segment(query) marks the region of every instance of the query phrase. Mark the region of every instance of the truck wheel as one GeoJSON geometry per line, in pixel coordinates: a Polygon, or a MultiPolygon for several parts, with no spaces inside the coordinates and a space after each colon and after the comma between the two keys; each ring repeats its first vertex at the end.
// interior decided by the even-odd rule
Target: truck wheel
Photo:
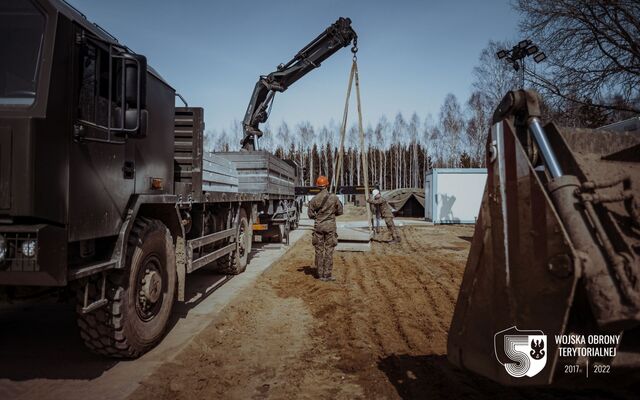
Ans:
{"type": "MultiPolygon", "coordinates": [[[[108,278],[106,293],[108,304],[88,314],[82,314],[83,294],[79,289],[78,323],[81,336],[89,348],[97,353],[113,357],[126,358],[137,358],[155,346],[163,337],[175,298],[176,290],[176,272],[175,253],[171,234],[164,224],[158,220],[139,218],[134,223],[128,240],[126,260],[126,268],[122,271],[113,272],[108,278]]],[[[99,293],[100,277],[91,277],[90,296],[99,293]]]]}
{"type": "Polygon", "coordinates": [[[248,256],[251,251],[252,243],[252,233],[245,210],[241,208],[238,229],[236,235],[236,241],[238,244],[237,250],[223,257],[218,260],[218,271],[225,274],[237,275],[245,271],[248,261],[248,256]]]}

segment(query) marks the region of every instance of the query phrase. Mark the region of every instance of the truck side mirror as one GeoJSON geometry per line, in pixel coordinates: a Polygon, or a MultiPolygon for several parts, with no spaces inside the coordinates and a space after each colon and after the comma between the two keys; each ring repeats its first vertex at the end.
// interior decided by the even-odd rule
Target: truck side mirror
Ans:
{"type": "Polygon", "coordinates": [[[146,81],[147,61],[145,56],[139,55],[127,55],[129,59],[125,59],[125,99],[128,106],[134,108],[138,107],[142,109],[146,108],[146,81]]]}
{"type": "Polygon", "coordinates": [[[124,54],[123,59],[124,72],[122,72],[124,80],[124,100],[125,114],[123,119],[121,106],[116,114],[120,121],[124,121],[123,128],[131,131],[127,132],[128,136],[132,138],[142,138],[146,137],[147,123],[148,116],[146,108],[146,86],[147,64],[146,57],[134,54],[124,54]]]}
{"type": "MultiPolygon", "coordinates": [[[[136,130],[127,132],[128,136],[132,138],[142,138],[146,137],[147,122],[148,118],[148,113],[146,109],[139,110],[136,108],[129,108],[125,110],[123,128],[127,130],[136,130]]],[[[115,119],[119,125],[122,120],[123,122],[122,108],[117,106],[115,109],[115,119]]]]}

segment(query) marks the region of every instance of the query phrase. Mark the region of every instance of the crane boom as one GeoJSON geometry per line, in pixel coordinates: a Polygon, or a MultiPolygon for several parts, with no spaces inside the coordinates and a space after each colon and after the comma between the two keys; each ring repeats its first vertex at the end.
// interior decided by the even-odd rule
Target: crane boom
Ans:
{"type": "Polygon", "coordinates": [[[274,98],[276,92],[283,92],[291,85],[314,69],[319,67],[322,62],[337,52],[341,48],[346,47],[353,42],[352,52],[357,52],[357,35],[351,26],[351,19],[340,17],[339,19],[302,49],[286,64],[280,64],[275,71],[267,75],[262,75],[256,84],[244,117],[243,124],[244,137],[241,143],[242,149],[250,151],[255,149],[255,138],[263,135],[259,128],[259,124],[266,122],[268,118],[268,110],[274,98]]]}

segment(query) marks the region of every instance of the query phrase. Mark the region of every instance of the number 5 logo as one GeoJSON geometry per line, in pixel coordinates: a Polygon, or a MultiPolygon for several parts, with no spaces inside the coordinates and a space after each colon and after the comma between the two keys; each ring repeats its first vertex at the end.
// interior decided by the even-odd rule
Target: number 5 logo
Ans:
{"type": "Polygon", "coordinates": [[[536,330],[531,330],[521,331],[514,326],[499,332],[494,335],[494,346],[496,357],[499,363],[503,365],[507,373],[512,376],[518,378],[525,376],[533,377],[539,373],[546,365],[547,353],[547,337],[542,331],[536,330]]]}

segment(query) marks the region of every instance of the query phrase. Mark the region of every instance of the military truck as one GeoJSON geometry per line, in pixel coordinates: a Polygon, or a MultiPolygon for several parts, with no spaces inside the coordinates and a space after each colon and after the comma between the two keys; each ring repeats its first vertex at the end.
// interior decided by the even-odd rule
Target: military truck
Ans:
{"type": "MultiPolygon", "coordinates": [[[[98,353],[116,357],[138,357],[161,341],[175,300],[184,301],[186,275],[200,268],[215,265],[225,273],[238,274],[246,268],[252,245],[253,228],[271,232],[275,225],[280,233],[298,225],[299,207],[294,195],[295,166],[257,150],[212,155],[203,150],[203,108],[175,106],[176,90],[148,65],[145,57],[137,54],[63,0],[3,0],[0,4],[0,286],[71,288],[77,295],[77,314],[81,337],[89,348],[98,353]]],[[[276,74],[295,72],[294,82],[348,42],[333,25],[276,74]]],[[[259,117],[250,122],[255,125],[266,118],[262,111],[259,117]]],[[[251,101],[263,103],[264,98],[254,95],[251,101]]],[[[280,86],[268,89],[273,99],[273,90],[285,90],[280,86]]],[[[260,85],[270,83],[261,76],[260,85]]],[[[348,30],[350,21],[341,19],[348,30]]]]}

